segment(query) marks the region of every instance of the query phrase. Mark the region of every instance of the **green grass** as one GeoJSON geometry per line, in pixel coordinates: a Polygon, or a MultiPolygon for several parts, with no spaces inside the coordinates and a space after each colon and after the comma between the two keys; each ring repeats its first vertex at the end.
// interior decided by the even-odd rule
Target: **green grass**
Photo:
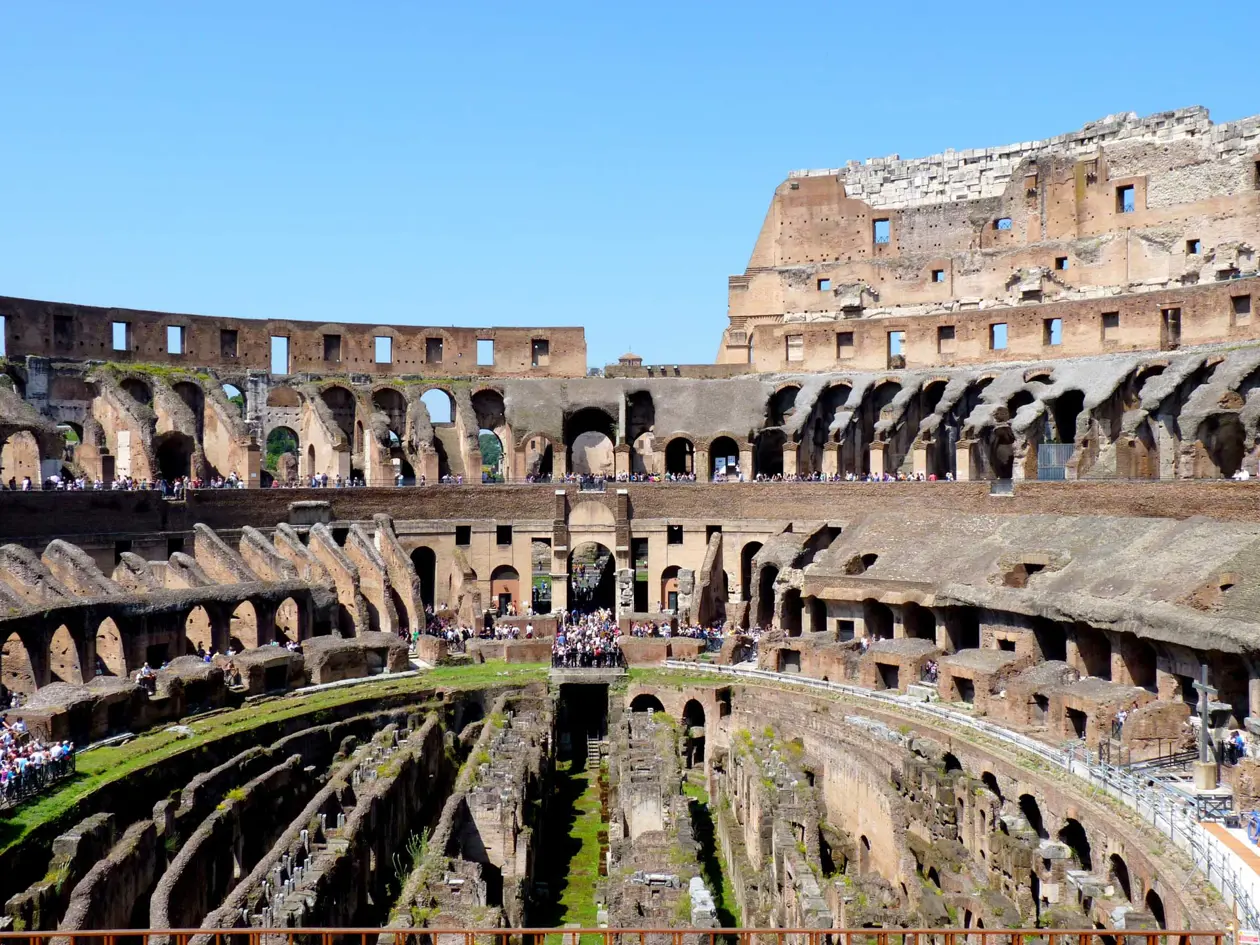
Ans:
{"type": "MultiPolygon", "coordinates": [[[[545,861],[541,873],[548,883],[552,901],[541,909],[538,917],[543,927],[560,927],[570,923],[585,928],[595,928],[599,912],[595,900],[599,882],[599,832],[606,828],[599,803],[598,769],[576,768],[573,762],[564,761],[557,764],[551,801],[553,818],[544,852],[545,861]],[[553,814],[564,812],[566,820],[556,821],[553,814]]],[[[599,940],[592,935],[589,943],[584,941],[579,945],[591,945],[599,940]]]]}
{"type": "Polygon", "coordinates": [[[700,845],[700,858],[704,878],[714,897],[718,921],[722,927],[735,928],[742,926],[735,890],[730,878],[729,866],[725,861],[716,836],[715,823],[710,806],[710,797],[703,785],[689,776],[683,785],[684,794],[700,803],[693,805],[692,818],[695,838],[700,845]]]}
{"type": "Polygon", "coordinates": [[[255,729],[267,724],[360,701],[368,702],[397,694],[443,688],[459,690],[500,685],[518,685],[546,679],[546,666],[511,666],[501,661],[488,661],[483,664],[438,668],[414,677],[392,680],[388,678],[297,696],[270,699],[230,711],[211,714],[187,723],[194,733],[186,738],[160,729],[139,736],[124,745],[96,748],[76,756],[76,776],[52,791],[18,807],[0,820],[0,854],[40,827],[63,816],[87,795],[144,767],[152,765],[227,736],[255,729]]]}

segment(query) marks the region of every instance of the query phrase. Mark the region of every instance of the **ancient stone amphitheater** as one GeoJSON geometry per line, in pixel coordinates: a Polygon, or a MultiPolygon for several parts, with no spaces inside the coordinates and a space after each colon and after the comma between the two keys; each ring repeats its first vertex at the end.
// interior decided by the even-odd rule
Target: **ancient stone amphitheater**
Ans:
{"type": "Polygon", "coordinates": [[[1252,751],[1260,686],[1260,322],[1253,320],[1260,235],[1260,117],[1221,125],[1190,109],[1151,116],[1116,115],[1047,141],[794,173],[777,188],[745,273],[730,278],[729,318],[714,365],[646,365],[634,355],[590,372],[580,328],[450,328],[244,320],[0,298],[0,608],[6,760],[72,741],[77,753],[8,778],[0,805],[0,938],[150,930],[155,941],[315,941],[314,929],[409,929],[419,943],[518,937],[520,928],[656,929],[640,941],[714,942],[732,927],[793,930],[760,940],[818,945],[836,930],[962,929],[974,941],[1143,936],[1153,943],[1170,930],[1219,943],[1226,927],[1260,925],[1260,859],[1237,822],[1260,795],[1252,751]],[[627,668],[550,667],[566,611],[610,610],[627,668]],[[465,646],[435,626],[473,632],[465,646]]]}

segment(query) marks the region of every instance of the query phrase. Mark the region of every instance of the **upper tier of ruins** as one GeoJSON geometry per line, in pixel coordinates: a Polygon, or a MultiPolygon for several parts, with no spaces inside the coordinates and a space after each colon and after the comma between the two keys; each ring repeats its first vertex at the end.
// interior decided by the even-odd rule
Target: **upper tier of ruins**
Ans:
{"type": "Polygon", "coordinates": [[[1120,113],[1051,139],[902,160],[896,155],[829,169],[793,172],[776,190],[745,272],[729,279],[729,318],[717,362],[750,366],[752,370],[862,370],[1073,356],[1255,339],[1252,311],[1260,224],[1260,116],[1213,125],[1205,108],[1195,107],[1143,117],[1120,113]]]}

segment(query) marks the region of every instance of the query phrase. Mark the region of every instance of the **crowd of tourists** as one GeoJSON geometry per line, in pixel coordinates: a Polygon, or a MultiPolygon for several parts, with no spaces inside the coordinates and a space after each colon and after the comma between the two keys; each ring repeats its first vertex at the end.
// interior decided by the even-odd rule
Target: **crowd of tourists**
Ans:
{"type": "Polygon", "coordinates": [[[11,723],[6,719],[0,719],[0,807],[7,807],[33,795],[49,785],[74,772],[74,744],[68,741],[58,741],[47,745],[32,736],[21,719],[11,723]]]}
{"type": "Polygon", "coordinates": [[[620,630],[613,612],[607,609],[598,609],[586,614],[561,614],[561,623],[552,644],[552,666],[567,668],[615,668],[625,664],[619,645],[620,630]]]}

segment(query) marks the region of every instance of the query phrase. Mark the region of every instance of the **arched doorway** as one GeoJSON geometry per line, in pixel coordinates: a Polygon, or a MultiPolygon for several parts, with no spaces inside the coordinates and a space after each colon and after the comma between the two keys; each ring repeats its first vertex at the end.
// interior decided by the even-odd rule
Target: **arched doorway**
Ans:
{"type": "Polygon", "coordinates": [[[133,377],[122,379],[120,386],[136,403],[146,406],[151,406],[153,402],[153,395],[151,387],[145,382],[133,377]]]}
{"type": "Polygon", "coordinates": [[[195,447],[194,438],[184,433],[173,431],[161,435],[155,439],[155,451],[159,474],[168,481],[191,475],[191,460],[195,447]]]}
{"type": "Polygon", "coordinates": [[[515,568],[508,565],[500,565],[493,570],[491,576],[491,595],[496,611],[499,616],[507,615],[513,607],[519,608],[520,591],[519,586],[519,575],[515,568]]]}
{"type": "Polygon", "coordinates": [[[1067,845],[1071,849],[1080,868],[1086,871],[1092,871],[1092,856],[1091,847],[1085,830],[1078,820],[1068,818],[1058,835],[1058,841],[1067,845]]]}
{"type": "Polygon", "coordinates": [[[634,697],[630,707],[632,712],[649,712],[653,713],[664,712],[664,707],[659,698],[652,694],[648,693],[641,693],[634,697]]]}
{"type": "Polygon", "coordinates": [[[733,478],[739,475],[739,459],[740,451],[737,443],[731,437],[722,436],[713,440],[709,448],[711,473],[713,477],[733,478]]]}
{"type": "Polygon", "coordinates": [[[609,414],[599,408],[584,408],[565,418],[564,427],[564,438],[568,457],[568,467],[571,472],[581,475],[610,476],[613,472],[613,448],[616,435],[616,423],[609,414]]]}
{"type": "Polygon", "coordinates": [[[436,605],[435,598],[436,576],[436,555],[433,549],[422,545],[411,552],[411,560],[420,582],[420,592],[423,605],[430,609],[434,609],[436,605]]]}
{"type": "MultiPolygon", "coordinates": [[[[298,603],[290,596],[284,600],[276,609],[274,621],[276,639],[280,643],[298,642],[302,640],[301,612],[298,603]]],[[[399,607],[400,620],[405,616],[405,610],[399,607]]]]}
{"type": "Polygon", "coordinates": [[[263,467],[281,482],[289,482],[297,480],[299,473],[300,442],[296,432],[287,427],[281,426],[271,430],[266,439],[263,467]]]}
{"type": "Polygon", "coordinates": [[[0,678],[8,691],[30,696],[39,686],[26,647],[19,635],[15,632],[10,635],[0,650],[0,678]]]}
{"type": "Polygon", "coordinates": [[[754,465],[755,476],[773,477],[782,475],[784,471],[784,463],[783,456],[788,437],[780,429],[767,429],[758,434],[755,442],[754,465]]]}
{"type": "Polygon", "coordinates": [[[257,613],[252,603],[247,600],[241,602],[232,614],[230,624],[230,635],[235,649],[251,649],[259,646],[258,632],[258,618],[257,613]]]}
{"type": "Polygon", "coordinates": [[[525,445],[525,462],[524,473],[527,478],[545,481],[552,477],[554,465],[554,451],[553,444],[545,437],[535,435],[528,438],[525,445]]]}
{"type": "Polygon", "coordinates": [[[705,712],[699,700],[691,699],[685,703],[683,710],[683,723],[686,737],[685,750],[685,760],[688,767],[704,763],[705,757],[705,712]]]}
{"type": "Polygon", "coordinates": [[[661,604],[666,612],[677,613],[678,607],[679,566],[673,565],[664,569],[661,574],[660,598],[661,604]]]}
{"type": "Polygon", "coordinates": [[[775,593],[774,585],[779,573],[779,567],[772,565],[766,565],[761,569],[758,580],[757,604],[755,622],[759,627],[768,628],[772,626],[774,617],[775,593]]]}
{"type": "Polygon", "coordinates": [[[452,423],[454,414],[454,404],[452,396],[445,390],[438,388],[431,388],[423,393],[420,398],[421,402],[425,405],[431,424],[435,425],[452,423]]]}
{"type": "Polygon", "coordinates": [[[49,652],[49,665],[52,676],[55,680],[76,685],[88,682],[84,677],[75,641],[67,626],[61,625],[54,633],[50,641],[49,652]]]}
{"type": "Polygon", "coordinates": [[[666,474],[679,475],[690,475],[694,473],[694,446],[691,441],[683,437],[677,437],[667,443],[665,454],[666,474]]]}
{"type": "Polygon", "coordinates": [[[601,544],[594,542],[587,542],[574,549],[569,558],[568,592],[570,610],[582,613],[588,613],[598,609],[615,610],[615,559],[611,551],[601,544]]]}

